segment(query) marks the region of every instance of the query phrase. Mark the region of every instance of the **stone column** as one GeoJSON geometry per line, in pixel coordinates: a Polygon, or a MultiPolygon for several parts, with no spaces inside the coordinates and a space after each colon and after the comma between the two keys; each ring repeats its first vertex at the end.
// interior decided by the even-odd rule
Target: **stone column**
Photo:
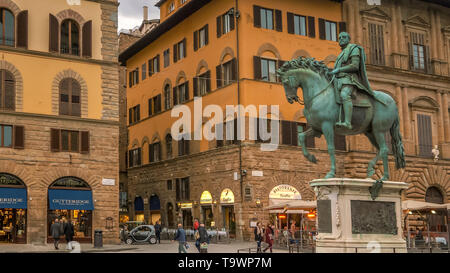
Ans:
{"type": "Polygon", "coordinates": [[[411,137],[411,129],[410,116],[408,102],[407,86],[403,85],[401,86],[402,90],[403,112],[404,124],[404,138],[409,140],[411,137]]]}
{"type": "Polygon", "coordinates": [[[442,105],[443,119],[444,123],[443,126],[444,128],[445,142],[450,143],[450,123],[448,107],[449,107],[448,102],[448,91],[444,91],[443,89],[442,94],[443,99],[442,101],[442,105]]]}
{"type": "Polygon", "coordinates": [[[429,11],[429,15],[431,19],[431,47],[430,45],[431,51],[431,58],[433,59],[437,59],[437,37],[436,32],[437,34],[436,28],[435,13],[433,9],[430,9],[429,11]]]}
{"type": "Polygon", "coordinates": [[[355,43],[359,44],[363,44],[363,40],[362,27],[362,21],[360,17],[360,11],[359,0],[356,0],[354,6],[354,24],[356,29],[355,32],[356,36],[355,37],[355,43]]]}
{"type": "Polygon", "coordinates": [[[398,24],[396,10],[396,2],[393,2],[391,8],[392,17],[391,26],[391,36],[392,46],[392,50],[394,53],[398,53],[398,48],[399,46],[397,41],[399,40],[398,37],[398,24]]]}
{"type": "Polygon", "coordinates": [[[404,127],[405,127],[404,119],[403,104],[403,100],[402,96],[401,87],[399,84],[396,84],[395,87],[395,94],[397,98],[398,102],[397,106],[398,110],[399,118],[401,126],[400,125],[400,130],[403,137],[405,137],[405,131],[404,127]]]}
{"type": "Polygon", "coordinates": [[[407,52],[405,41],[405,37],[403,28],[402,19],[401,8],[399,3],[396,7],[397,7],[397,27],[399,31],[398,34],[399,34],[400,48],[401,53],[402,53],[406,54],[407,52]]]}
{"type": "Polygon", "coordinates": [[[436,11],[436,25],[437,39],[438,43],[437,44],[438,56],[440,60],[444,60],[445,59],[444,48],[443,35],[441,29],[441,20],[439,11],[436,11]]]}
{"type": "Polygon", "coordinates": [[[444,126],[443,113],[445,109],[444,109],[442,101],[442,95],[440,91],[436,91],[437,95],[437,102],[440,108],[438,114],[438,143],[441,144],[444,142],[444,126]]]}

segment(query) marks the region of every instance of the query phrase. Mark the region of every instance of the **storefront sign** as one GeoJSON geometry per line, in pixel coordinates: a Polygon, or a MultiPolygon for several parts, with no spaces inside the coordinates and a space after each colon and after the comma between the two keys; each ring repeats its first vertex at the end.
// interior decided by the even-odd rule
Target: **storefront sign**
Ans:
{"type": "Polygon", "coordinates": [[[212,196],[210,192],[208,191],[204,191],[201,196],[200,200],[200,204],[211,204],[212,202],[212,196]]]}
{"type": "Polygon", "coordinates": [[[270,193],[269,196],[270,199],[286,199],[291,200],[295,199],[296,200],[300,200],[301,196],[297,189],[289,185],[283,184],[285,185],[280,185],[273,188],[270,193]]]}
{"type": "Polygon", "coordinates": [[[224,189],[221,194],[220,199],[220,203],[223,204],[233,204],[234,202],[234,196],[233,192],[229,189],[224,189]]]}
{"type": "Polygon", "coordinates": [[[69,210],[93,210],[94,206],[92,200],[92,192],[84,190],[69,190],[49,189],[49,200],[50,210],[66,209],[69,210]]]}
{"type": "Polygon", "coordinates": [[[25,188],[0,188],[0,208],[24,209],[28,208],[27,207],[27,193],[25,188]]]}
{"type": "Polygon", "coordinates": [[[0,185],[10,186],[13,185],[23,185],[23,183],[17,178],[11,175],[5,173],[1,173],[0,176],[0,185]]]}
{"type": "Polygon", "coordinates": [[[180,206],[181,209],[191,209],[192,207],[192,203],[181,203],[180,206]]]}
{"type": "Polygon", "coordinates": [[[102,185],[114,186],[115,184],[115,179],[109,179],[103,178],[102,181],[102,185]]]}

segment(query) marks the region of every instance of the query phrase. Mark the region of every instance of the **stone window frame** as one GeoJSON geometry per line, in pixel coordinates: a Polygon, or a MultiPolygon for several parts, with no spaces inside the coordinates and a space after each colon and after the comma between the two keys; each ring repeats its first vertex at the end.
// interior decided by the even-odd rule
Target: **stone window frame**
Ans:
{"type": "MultiPolygon", "coordinates": [[[[206,61],[203,59],[201,60],[200,60],[197,66],[196,73],[193,81],[193,85],[194,85],[196,84],[195,81],[197,81],[197,85],[198,90],[197,92],[197,96],[202,96],[206,95],[212,91],[212,90],[207,91],[207,89],[205,94],[201,94],[201,81],[200,79],[204,80],[209,81],[209,84],[211,90],[211,77],[212,79],[211,72],[206,61]],[[199,76],[204,76],[204,75],[209,72],[209,78],[202,78],[199,76]]],[[[193,88],[193,92],[195,92],[195,86],[193,88]]],[[[208,86],[208,83],[205,84],[208,86]]]]}
{"type": "MultiPolygon", "coordinates": [[[[0,60],[0,70],[5,70],[9,72],[14,76],[15,84],[15,112],[23,112],[23,79],[21,74],[19,70],[12,64],[6,61],[2,60],[0,60]]],[[[59,95],[59,90],[58,93],[59,95]]]]}
{"type": "Polygon", "coordinates": [[[418,114],[430,116],[432,133],[431,131],[432,139],[432,146],[436,145],[439,141],[435,141],[438,137],[438,130],[437,126],[439,111],[439,104],[432,98],[428,96],[420,96],[412,99],[408,102],[411,112],[410,110],[411,117],[412,115],[411,121],[413,125],[412,131],[414,135],[413,137],[416,151],[415,152],[416,156],[424,157],[420,155],[419,143],[419,139],[418,114]],[[430,104],[426,106],[418,104],[419,101],[424,101],[430,104]]]}
{"type": "MultiPolygon", "coordinates": [[[[411,42],[411,33],[416,33],[424,36],[424,44],[421,46],[427,47],[431,52],[431,45],[432,40],[431,33],[431,25],[419,15],[415,15],[407,19],[404,23],[404,32],[407,38],[406,43],[408,46],[411,42]]],[[[417,69],[411,69],[410,59],[410,54],[414,54],[412,52],[408,52],[409,71],[417,72],[422,73],[428,73],[427,62],[427,54],[424,54],[425,62],[425,70],[417,69]]],[[[430,51],[428,54],[431,62],[432,55],[430,51]]],[[[432,67],[430,73],[434,70],[432,67]]]]}
{"type": "Polygon", "coordinates": [[[381,25],[383,28],[384,65],[389,65],[389,59],[388,57],[392,51],[390,45],[387,38],[389,38],[392,21],[391,17],[381,9],[376,7],[370,9],[361,11],[362,24],[363,30],[363,43],[365,46],[365,50],[367,57],[368,55],[367,61],[371,62],[370,61],[371,51],[370,43],[371,45],[369,34],[369,24],[381,25]]]}
{"type": "Polygon", "coordinates": [[[52,114],[58,116],[59,116],[59,87],[62,80],[66,78],[72,78],[76,80],[80,84],[81,90],[81,96],[80,100],[81,106],[81,118],[88,118],[88,88],[86,82],[80,74],[75,71],[71,69],[66,70],[62,71],[55,76],[52,85],[52,114]]]}
{"type": "Polygon", "coordinates": [[[17,20],[19,13],[23,11],[16,3],[10,0],[0,0],[0,8],[3,8],[8,10],[13,14],[14,18],[14,46],[10,46],[13,47],[17,47],[17,35],[18,37],[17,30],[17,20]]]}

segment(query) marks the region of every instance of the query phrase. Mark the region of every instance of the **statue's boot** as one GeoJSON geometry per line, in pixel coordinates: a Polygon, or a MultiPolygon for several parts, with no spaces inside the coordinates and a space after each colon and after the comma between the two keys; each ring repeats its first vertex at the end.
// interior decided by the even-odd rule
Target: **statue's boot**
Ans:
{"type": "Polygon", "coordinates": [[[338,126],[344,127],[350,130],[352,129],[351,121],[353,108],[353,105],[351,100],[347,100],[343,102],[343,106],[345,118],[345,120],[343,123],[341,122],[336,123],[337,127],[338,126]]]}

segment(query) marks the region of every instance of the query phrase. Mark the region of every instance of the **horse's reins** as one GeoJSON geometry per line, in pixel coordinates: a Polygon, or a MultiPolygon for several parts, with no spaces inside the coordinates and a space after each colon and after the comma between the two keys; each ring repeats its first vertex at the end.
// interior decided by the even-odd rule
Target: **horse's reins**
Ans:
{"type": "MultiPolygon", "coordinates": [[[[309,104],[311,105],[314,99],[320,95],[330,87],[333,82],[335,78],[335,76],[334,74],[331,80],[327,86],[319,92],[312,97],[309,104]]],[[[300,105],[304,105],[305,104],[304,101],[302,101],[299,97],[298,100],[296,100],[300,105]]]]}

